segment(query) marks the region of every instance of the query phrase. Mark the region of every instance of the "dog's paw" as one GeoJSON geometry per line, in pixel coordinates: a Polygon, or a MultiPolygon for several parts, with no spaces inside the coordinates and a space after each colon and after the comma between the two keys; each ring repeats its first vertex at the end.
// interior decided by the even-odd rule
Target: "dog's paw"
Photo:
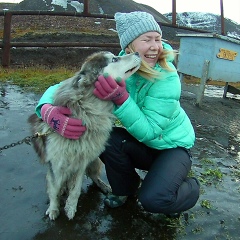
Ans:
{"type": "Polygon", "coordinates": [[[70,204],[66,203],[66,204],[64,209],[67,216],[69,220],[73,219],[75,215],[76,211],[76,207],[70,206],[70,204]]]}
{"type": "Polygon", "coordinates": [[[101,187],[101,191],[105,194],[111,193],[112,191],[111,187],[107,185],[105,185],[101,187]]]}
{"type": "Polygon", "coordinates": [[[55,220],[59,215],[59,210],[57,209],[50,209],[50,207],[49,207],[46,212],[46,215],[48,215],[50,219],[51,220],[55,220]]]}
{"type": "Polygon", "coordinates": [[[105,194],[111,193],[112,191],[111,187],[100,179],[99,177],[95,182],[102,192],[105,194]]]}

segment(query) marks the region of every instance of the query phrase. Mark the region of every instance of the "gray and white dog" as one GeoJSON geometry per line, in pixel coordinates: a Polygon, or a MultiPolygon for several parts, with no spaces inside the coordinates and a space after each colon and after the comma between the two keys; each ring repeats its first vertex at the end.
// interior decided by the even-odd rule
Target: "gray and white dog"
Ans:
{"type": "MultiPolygon", "coordinates": [[[[88,57],[82,66],[81,70],[73,77],[66,80],[61,83],[54,96],[54,101],[53,105],[60,106],[65,106],[72,110],[72,117],[81,119],[86,124],[87,128],[86,132],[77,140],[68,139],[53,131],[44,137],[35,138],[33,141],[34,147],[42,162],[48,164],[47,181],[47,190],[49,197],[50,203],[46,213],[51,220],[55,220],[59,215],[60,197],[62,191],[67,185],[68,194],[65,206],[65,213],[69,219],[73,219],[76,213],[77,205],[81,190],[84,174],[88,175],[105,194],[111,189],[100,178],[102,164],[98,156],[104,151],[108,139],[114,122],[113,109],[113,103],[110,101],[104,101],[99,99],[93,94],[94,84],[98,76],[104,73],[107,73],[116,79],[118,77],[126,79],[140,68],[141,60],[138,53],[134,53],[123,56],[116,56],[109,52],[99,52],[93,54],[88,57]]],[[[51,128],[33,113],[29,118],[32,133],[38,133],[43,134],[51,131],[51,128]]]]}

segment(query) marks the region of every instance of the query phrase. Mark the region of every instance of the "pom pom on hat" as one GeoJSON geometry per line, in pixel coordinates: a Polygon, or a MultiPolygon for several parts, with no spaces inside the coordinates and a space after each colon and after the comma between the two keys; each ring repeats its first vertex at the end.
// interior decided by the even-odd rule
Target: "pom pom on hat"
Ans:
{"type": "Polygon", "coordinates": [[[114,17],[116,22],[116,27],[120,41],[121,48],[124,50],[128,45],[130,43],[138,37],[143,34],[147,32],[157,32],[161,34],[162,36],[162,32],[161,29],[159,25],[151,14],[145,12],[135,11],[136,12],[124,13],[117,12],[114,17]]]}

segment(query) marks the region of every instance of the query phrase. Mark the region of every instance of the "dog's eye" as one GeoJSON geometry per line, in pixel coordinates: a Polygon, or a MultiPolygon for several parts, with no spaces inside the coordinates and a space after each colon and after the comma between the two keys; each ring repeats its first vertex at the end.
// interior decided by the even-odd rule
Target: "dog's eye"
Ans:
{"type": "Polygon", "coordinates": [[[113,57],[112,60],[112,62],[117,62],[119,59],[117,57],[113,57]]]}

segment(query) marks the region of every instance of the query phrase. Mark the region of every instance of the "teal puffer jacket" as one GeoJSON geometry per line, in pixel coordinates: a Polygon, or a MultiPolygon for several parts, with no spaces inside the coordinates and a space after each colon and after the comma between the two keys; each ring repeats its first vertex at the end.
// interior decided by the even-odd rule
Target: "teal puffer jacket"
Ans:
{"type": "MultiPolygon", "coordinates": [[[[132,135],[141,142],[152,148],[161,149],[180,147],[190,148],[194,145],[195,135],[192,125],[186,113],[181,107],[179,102],[181,90],[181,84],[177,72],[170,72],[163,69],[158,65],[154,69],[161,71],[161,79],[157,79],[153,82],[147,80],[135,73],[126,82],[128,91],[130,96],[124,104],[115,108],[114,113],[122,124],[128,131],[132,135]]],[[[171,62],[169,64],[173,69],[174,67],[171,62]]]]}
{"type": "MultiPolygon", "coordinates": [[[[126,80],[127,89],[130,95],[130,97],[120,106],[115,107],[114,113],[121,123],[131,135],[148,146],[157,149],[164,149],[180,147],[190,148],[194,145],[195,135],[193,127],[187,115],[180,105],[179,101],[181,92],[181,86],[179,77],[176,71],[168,71],[163,69],[160,65],[156,64],[155,69],[161,73],[160,78],[153,81],[147,80],[138,74],[136,73],[126,80]]],[[[58,85],[54,85],[46,91],[40,100],[36,108],[36,112],[40,118],[40,108],[45,103],[52,103],[52,97],[58,85]]],[[[171,68],[175,68],[170,60],[168,63],[171,68]]]]}

